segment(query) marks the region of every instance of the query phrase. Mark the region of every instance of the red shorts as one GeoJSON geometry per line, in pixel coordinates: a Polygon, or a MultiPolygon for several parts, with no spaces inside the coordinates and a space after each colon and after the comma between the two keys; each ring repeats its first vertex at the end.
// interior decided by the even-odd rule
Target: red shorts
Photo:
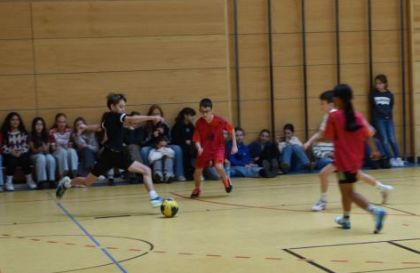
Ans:
{"type": "Polygon", "coordinates": [[[219,163],[223,164],[225,159],[225,150],[223,149],[218,149],[220,150],[213,151],[210,153],[203,152],[201,155],[197,157],[196,164],[196,168],[204,169],[209,167],[211,162],[212,163],[214,164],[219,163]]]}

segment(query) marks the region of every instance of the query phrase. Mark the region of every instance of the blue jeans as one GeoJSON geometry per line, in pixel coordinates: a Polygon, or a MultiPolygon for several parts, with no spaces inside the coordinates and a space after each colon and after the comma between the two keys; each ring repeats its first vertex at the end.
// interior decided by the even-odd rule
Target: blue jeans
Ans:
{"type": "Polygon", "coordinates": [[[380,137],[385,154],[387,158],[400,157],[400,155],[395,135],[393,119],[387,120],[381,119],[377,119],[375,122],[376,128],[380,137]],[[393,157],[389,148],[389,144],[390,145],[393,151],[393,157]]]}
{"type": "Polygon", "coordinates": [[[280,161],[282,165],[285,164],[289,166],[291,170],[295,170],[296,171],[302,169],[302,167],[309,165],[310,163],[309,159],[304,150],[301,146],[292,144],[294,145],[288,145],[284,148],[280,157],[280,161]]]}
{"type": "MultiPolygon", "coordinates": [[[[169,147],[173,149],[175,153],[174,164],[174,171],[176,178],[181,177],[179,176],[184,176],[183,157],[183,155],[181,147],[177,145],[169,145],[169,147]]],[[[150,164],[148,158],[150,152],[152,148],[151,146],[146,146],[141,148],[140,153],[143,160],[144,164],[150,166],[150,164]]]]}
{"type": "Polygon", "coordinates": [[[230,167],[231,177],[251,177],[256,178],[254,177],[259,177],[259,171],[263,168],[259,167],[252,167],[236,166],[232,166],[230,167]]]}
{"type": "Polygon", "coordinates": [[[3,160],[1,154],[0,156],[0,185],[3,185],[4,184],[4,180],[3,169],[2,170],[3,166],[3,160]]]}
{"type": "Polygon", "coordinates": [[[322,169],[329,164],[330,164],[334,161],[332,159],[328,158],[320,158],[316,160],[316,167],[315,165],[316,169],[322,170],[320,169],[322,169]]]}

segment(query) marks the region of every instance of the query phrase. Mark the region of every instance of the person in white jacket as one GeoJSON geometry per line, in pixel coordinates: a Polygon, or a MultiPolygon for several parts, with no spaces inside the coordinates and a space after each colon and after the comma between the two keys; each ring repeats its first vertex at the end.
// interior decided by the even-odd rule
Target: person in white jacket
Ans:
{"type": "Polygon", "coordinates": [[[151,149],[148,158],[150,163],[152,167],[154,180],[157,183],[161,182],[165,182],[169,183],[173,181],[175,177],[173,170],[174,159],[175,155],[175,151],[168,146],[168,140],[163,136],[159,136],[156,141],[155,147],[151,149]]]}

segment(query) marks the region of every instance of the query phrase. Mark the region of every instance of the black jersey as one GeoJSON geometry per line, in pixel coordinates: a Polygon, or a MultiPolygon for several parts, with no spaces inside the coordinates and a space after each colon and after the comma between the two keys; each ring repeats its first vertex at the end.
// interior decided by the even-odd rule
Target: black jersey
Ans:
{"type": "Polygon", "coordinates": [[[111,150],[116,151],[123,151],[123,138],[124,134],[123,130],[124,130],[123,124],[126,117],[126,113],[107,112],[109,113],[106,113],[102,122],[102,128],[106,131],[107,140],[104,144],[104,146],[111,150]]]}

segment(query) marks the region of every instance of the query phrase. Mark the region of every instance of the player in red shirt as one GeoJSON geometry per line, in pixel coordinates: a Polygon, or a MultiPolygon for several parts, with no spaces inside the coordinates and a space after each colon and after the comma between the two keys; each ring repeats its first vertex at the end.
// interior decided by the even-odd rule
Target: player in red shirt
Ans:
{"type": "Polygon", "coordinates": [[[342,197],[343,215],[336,218],[336,223],[340,225],[343,229],[351,229],[350,216],[351,206],[353,202],[363,209],[368,211],[374,216],[375,222],[375,228],[374,232],[377,233],[381,231],[386,213],[382,208],[377,208],[372,205],[361,195],[354,191],[353,185],[357,180],[357,174],[363,164],[365,142],[367,139],[372,150],[373,157],[377,157],[379,154],[372,139],[373,134],[373,130],[360,113],[355,112],[351,101],[353,96],[351,86],[344,84],[339,84],[334,89],[334,103],[339,110],[335,112],[330,113],[324,135],[324,137],[333,141],[334,145],[334,155],[340,189],[342,197]]]}
{"type": "Polygon", "coordinates": [[[225,151],[226,146],[223,131],[226,130],[231,135],[232,141],[232,148],[231,153],[235,155],[238,151],[236,141],[234,127],[221,117],[214,114],[212,110],[212,100],[205,98],[200,101],[199,110],[202,116],[196,123],[193,139],[196,145],[198,153],[194,174],[195,188],[191,194],[191,198],[196,198],[200,196],[201,191],[200,187],[202,174],[203,169],[208,167],[213,164],[222,179],[226,192],[229,193],[232,191],[232,184],[224,169],[225,151]]]}

